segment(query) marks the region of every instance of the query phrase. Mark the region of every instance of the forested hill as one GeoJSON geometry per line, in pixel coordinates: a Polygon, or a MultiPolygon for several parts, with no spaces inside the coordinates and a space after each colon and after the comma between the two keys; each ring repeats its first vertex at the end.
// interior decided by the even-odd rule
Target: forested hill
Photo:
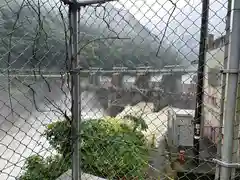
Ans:
{"type": "MultiPolygon", "coordinates": [[[[158,56],[155,55],[160,42],[160,38],[153,34],[145,27],[127,10],[118,10],[109,3],[101,7],[88,7],[81,9],[80,32],[80,48],[84,46],[80,53],[83,66],[96,66],[106,68],[110,68],[115,65],[122,65],[130,67],[134,67],[137,65],[149,65],[160,68],[164,65],[169,64],[177,64],[181,62],[176,62],[176,50],[168,48],[161,48],[158,56]],[[90,43],[86,46],[84,45],[90,43]]],[[[1,41],[0,48],[1,62],[0,64],[1,68],[26,68],[55,69],[66,68],[66,54],[64,22],[67,28],[68,21],[66,7],[59,4],[52,6],[45,2],[45,4],[25,0],[22,7],[20,2],[12,2],[7,4],[1,0],[2,4],[0,18],[1,18],[0,29],[1,41]],[[65,17],[63,22],[61,15],[65,17]],[[62,14],[58,11],[61,9],[62,14]]],[[[163,46],[167,47],[163,42],[163,46]]]]}

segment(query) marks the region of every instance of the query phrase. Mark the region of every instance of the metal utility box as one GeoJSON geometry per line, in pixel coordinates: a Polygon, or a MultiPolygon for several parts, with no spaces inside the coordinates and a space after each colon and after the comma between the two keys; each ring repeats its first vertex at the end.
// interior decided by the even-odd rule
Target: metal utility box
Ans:
{"type": "Polygon", "coordinates": [[[193,126],[192,122],[194,115],[194,110],[185,109],[181,109],[177,108],[169,107],[168,114],[168,140],[171,146],[177,147],[181,146],[186,147],[192,147],[193,145],[194,126],[193,126]]]}

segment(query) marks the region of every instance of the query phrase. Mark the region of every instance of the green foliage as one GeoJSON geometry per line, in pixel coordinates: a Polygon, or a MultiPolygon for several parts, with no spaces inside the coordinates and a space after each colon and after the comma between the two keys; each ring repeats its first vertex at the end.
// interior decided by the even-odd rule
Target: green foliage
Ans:
{"type": "Polygon", "coordinates": [[[64,155],[68,155],[71,151],[71,138],[70,140],[71,134],[71,126],[69,121],[65,120],[66,121],[60,121],[53,123],[49,124],[44,134],[49,142],[60,154],[64,155]]]}
{"type": "Polygon", "coordinates": [[[70,165],[70,161],[68,159],[64,159],[63,157],[59,155],[51,156],[45,159],[40,156],[36,155],[32,156],[31,156],[27,159],[26,166],[25,165],[26,172],[20,178],[20,180],[54,180],[58,178],[62,173],[67,171],[68,170],[70,165]]]}
{"type": "Polygon", "coordinates": [[[146,131],[148,129],[148,125],[146,123],[143,118],[139,117],[136,117],[131,115],[127,115],[123,117],[125,118],[123,119],[127,119],[133,121],[134,125],[133,131],[137,131],[135,130],[140,127],[140,129],[146,131]]]}
{"type": "Polygon", "coordinates": [[[82,147],[83,145],[83,156],[87,159],[83,159],[84,165],[83,169],[93,169],[91,173],[96,173],[101,176],[110,178],[119,177],[130,177],[134,176],[143,177],[143,169],[147,160],[147,149],[145,145],[145,140],[143,134],[138,131],[133,132],[133,128],[126,125],[115,119],[106,119],[108,120],[93,121],[93,123],[89,123],[90,126],[86,126],[85,130],[89,134],[82,134],[83,138],[82,147]],[[91,135],[96,133],[95,138],[91,135]],[[94,157],[90,155],[94,153],[94,157]],[[101,152],[98,151],[101,150],[101,152]]]}
{"type": "MultiPolygon", "coordinates": [[[[140,179],[144,179],[144,173],[147,167],[148,155],[148,150],[147,143],[144,136],[136,125],[132,126],[124,122],[124,120],[120,120],[113,118],[106,118],[97,120],[94,119],[82,122],[81,129],[81,152],[82,170],[87,173],[110,179],[124,178],[130,179],[137,176],[140,179]]],[[[71,148],[71,137],[70,139],[71,127],[69,121],[64,120],[50,124],[44,134],[47,138],[50,144],[62,155],[56,163],[55,157],[51,157],[51,163],[47,160],[37,157],[32,157],[27,161],[26,172],[21,178],[21,180],[30,180],[34,179],[36,173],[42,179],[50,180],[62,173],[71,168],[70,164],[71,160],[70,158],[71,148]],[[67,163],[57,169],[59,163],[62,163],[63,158],[67,163]],[[51,176],[48,177],[50,167],[51,165],[51,176]]],[[[137,126],[141,126],[140,122],[137,126]]]]}

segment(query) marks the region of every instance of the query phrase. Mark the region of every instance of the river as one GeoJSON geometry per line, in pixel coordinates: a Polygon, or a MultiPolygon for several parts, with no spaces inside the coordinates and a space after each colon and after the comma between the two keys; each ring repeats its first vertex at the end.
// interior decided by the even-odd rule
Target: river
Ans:
{"type": "MultiPolygon", "coordinates": [[[[47,124],[54,121],[60,120],[64,117],[59,112],[59,108],[63,111],[69,113],[71,105],[70,100],[70,95],[66,83],[64,83],[58,78],[48,78],[47,83],[42,80],[35,80],[32,78],[21,79],[20,81],[12,80],[11,87],[11,102],[10,104],[7,81],[7,78],[1,77],[0,80],[0,173],[0,180],[13,180],[20,175],[26,158],[33,154],[39,154],[46,156],[53,152],[45,138],[41,136],[47,124]],[[25,84],[34,84],[30,86],[35,92],[34,94],[25,84]],[[11,110],[11,103],[13,111],[11,110]]],[[[81,110],[82,119],[97,118],[104,116],[104,111],[97,100],[96,96],[92,93],[87,92],[83,92],[81,96],[82,102],[82,112],[81,110]]],[[[131,86],[134,82],[135,78],[126,76],[124,79],[125,84],[131,86]]],[[[154,77],[153,80],[159,82],[161,78],[154,77]]],[[[110,78],[103,78],[102,81],[110,81],[110,78]]]]}
{"type": "MultiPolygon", "coordinates": [[[[26,79],[12,83],[11,98],[11,102],[13,111],[11,111],[8,90],[7,92],[8,87],[5,79],[1,77],[0,89],[0,171],[0,180],[15,180],[20,174],[26,158],[31,155],[37,153],[46,156],[53,152],[45,138],[41,136],[41,135],[48,123],[62,119],[62,116],[59,112],[59,108],[69,114],[71,105],[67,85],[62,86],[62,82],[58,79],[47,79],[48,84],[43,81],[37,80],[34,85],[31,86],[35,93],[35,104],[33,98],[33,92],[27,87],[22,84],[31,83],[34,81],[26,79]]],[[[93,118],[97,118],[102,116],[104,112],[93,93],[83,92],[81,96],[82,100],[82,119],[93,118]]]]}

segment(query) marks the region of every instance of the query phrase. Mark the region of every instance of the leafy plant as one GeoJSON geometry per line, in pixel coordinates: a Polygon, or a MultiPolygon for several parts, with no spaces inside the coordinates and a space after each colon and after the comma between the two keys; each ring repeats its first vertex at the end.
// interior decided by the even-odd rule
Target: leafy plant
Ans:
{"type": "Polygon", "coordinates": [[[134,130],[135,132],[137,128],[140,127],[140,129],[146,131],[148,128],[148,126],[142,117],[138,117],[130,115],[126,115],[125,117],[124,115],[124,119],[128,119],[132,121],[134,124],[133,132],[134,130]]]}
{"type": "MultiPolygon", "coordinates": [[[[110,179],[121,179],[123,178],[130,179],[134,177],[138,177],[138,179],[144,179],[144,173],[147,167],[148,155],[148,147],[144,136],[139,129],[126,123],[122,120],[111,118],[106,118],[104,119],[93,119],[82,122],[80,135],[81,137],[81,154],[82,170],[87,173],[110,179]]],[[[68,168],[71,169],[71,140],[70,136],[71,130],[70,122],[66,120],[50,124],[44,134],[47,138],[49,142],[61,155],[56,163],[54,156],[49,158],[51,160],[45,160],[38,157],[31,157],[27,162],[26,171],[21,180],[32,180],[37,173],[41,179],[51,180],[60,175],[60,171],[61,169],[63,174],[68,168]],[[56,168],[64,159],[66,162],[62,168],[56,168]],[[50,178],[46,178],[50,166],[52,167],[50,178]]]]}
{"type": "Polygon", "coordinates": [[[38,155],[33,155],[35,156],[31,156],[27,159],[25,168],[26,170],[24,174],[20,177],[20,180],[54,180],[58,178],[62,173],[67,171],[68,170],[70,165],[70,161],[68,159],[64,159],[61,155],[57,155],[51,156],[45,159],[42,157],[38,155]]]}

